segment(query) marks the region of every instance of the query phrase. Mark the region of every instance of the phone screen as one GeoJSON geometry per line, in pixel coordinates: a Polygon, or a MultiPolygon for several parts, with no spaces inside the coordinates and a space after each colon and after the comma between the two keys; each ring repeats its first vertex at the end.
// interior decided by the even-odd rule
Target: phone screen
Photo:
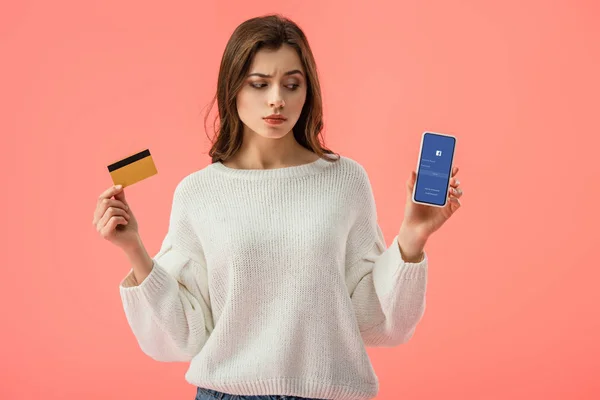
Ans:
{"type": "Polygon", "coordinates": [[[425,133],[422,140],[422,147],[419,161],[416,181],[415,186],[415,201],[442,206],[445,202],[448,195],[448,188],[456,141],[453,137],[446,136],[433,133],[425,133]]]}

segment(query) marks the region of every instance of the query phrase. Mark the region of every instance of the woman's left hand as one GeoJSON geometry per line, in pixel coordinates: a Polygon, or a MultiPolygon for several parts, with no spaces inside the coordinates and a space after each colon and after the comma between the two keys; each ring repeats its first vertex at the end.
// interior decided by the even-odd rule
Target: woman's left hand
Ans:
{"type": "Polygon", "coordinates": [[[458,172],[458,167],[454,167],[451,175],[449,192],[446,194],[449,198],[445,207],[434,207],[421,204],[417,204],[412,201],[412,194],[416,179],[416,172],[411,170],[411,175],[407,182],[407,196],[404,217],[401,230],[405,229],[424,241],[432,234],[440,228],[461,206],[460,198],[463,196],[463,190],[459,187],[460,183],[456,176],[458,172]]]}

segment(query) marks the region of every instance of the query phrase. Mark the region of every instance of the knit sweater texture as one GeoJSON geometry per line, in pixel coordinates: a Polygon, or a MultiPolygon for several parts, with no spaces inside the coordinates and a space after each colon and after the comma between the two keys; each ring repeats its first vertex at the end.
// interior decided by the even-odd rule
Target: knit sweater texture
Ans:
{"type": "Polygon", "coordinates": [[[190,384],[234,395],[285,395],[319,399],[362,400],[375,398],[379,384],[365,347],[392,347],[406,342],[412,337],[425,309],[428,261],[426,252],[421,262],[405,262],[401,256],[397,235],[388,248],[379,225],[372,187],[366,169],[355,160],[342,156],[336,161],[318,160],[304,165],[273,169],[249,170],[231,168],[217,161],[184,177],[174,191],[168,230],[147,277],[138,285],[131,269],[119,286],[126,319],[142,351],[155,360],[169,362],[190,362],[185,377],[190,384]]]}

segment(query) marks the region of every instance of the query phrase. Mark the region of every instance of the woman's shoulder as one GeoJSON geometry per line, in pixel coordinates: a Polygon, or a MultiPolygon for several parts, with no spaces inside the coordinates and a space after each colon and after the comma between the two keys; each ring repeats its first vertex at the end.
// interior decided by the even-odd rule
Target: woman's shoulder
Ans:
{"type": "Polygon", "coordinates": [[[174,194],[187,197],[191,194],[201,192],[211,185],[212,179],[208,169],[210,165],[195,170],[184,175],[180,178],[176,185],[174,194]]]}
{"type": "Polygon", "coordinates": [[[339,163],[339,168],[340,172],[353,178],[368,178],[367,172],[364,166],[357,160],[347,156],[340,155],[338,160],[335,162],[339,163]]]}

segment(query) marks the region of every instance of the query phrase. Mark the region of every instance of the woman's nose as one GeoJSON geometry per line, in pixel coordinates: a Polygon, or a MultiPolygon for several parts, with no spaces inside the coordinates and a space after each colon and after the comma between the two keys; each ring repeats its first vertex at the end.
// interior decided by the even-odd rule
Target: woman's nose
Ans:
{"type": "Polygon", "coordinates": [[[282,98],[278,97],[270,100],[269,105],[272,107],[279,108],[284,107],[285,103],[285,102],[282,98]]]}
{"type": "Polygon", "coordinates": [[[285,102],[282,97],[280,91],[277,87],[273,87],[271,91],[269,99],[269,103],[270,107],[272,107],[279,108],[284,106],[285,102]]]}

